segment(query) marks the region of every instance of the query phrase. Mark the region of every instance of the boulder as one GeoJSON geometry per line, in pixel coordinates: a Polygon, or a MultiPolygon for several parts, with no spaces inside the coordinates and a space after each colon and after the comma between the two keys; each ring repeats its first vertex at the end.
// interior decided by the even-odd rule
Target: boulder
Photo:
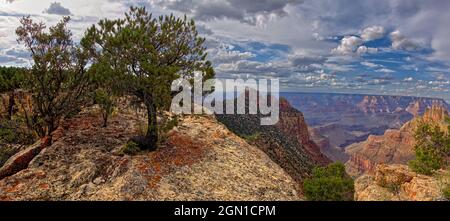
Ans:
{"type": "Polygon", "coordinates": [[[362,176],[355,180],[355,200],[360,201],[436,201],[443,199],[443,197],[440,183],[442,182],[436,177],[426,176],[414,173],[406,165],[378,165],[375,172],[375,175],[371,175],[367,174],[362,176]]]}
{"type": "Polygon", "coordinates": [[[399,186],[405,183],[409,182],[414,178],[415,174],[415,173],[411,172],[407,166],[405,165],[390,166],[381,164],[382,165],[377,166],[376,172],[375,175],[375,180],[376,184],[382,187],[388,187],[399,186]]]}
{"type": "Polygon", "coordinates": [[[14,155],[9,159],[5,163],[0,169],[0,180],[8,176],[9,176],[13,175],[22,170],[28,167],[28,165],[45,147],[49,146],[51,142],[51,138],[49,137],[45,137],[39,141],[23,150],[14,155]]]}

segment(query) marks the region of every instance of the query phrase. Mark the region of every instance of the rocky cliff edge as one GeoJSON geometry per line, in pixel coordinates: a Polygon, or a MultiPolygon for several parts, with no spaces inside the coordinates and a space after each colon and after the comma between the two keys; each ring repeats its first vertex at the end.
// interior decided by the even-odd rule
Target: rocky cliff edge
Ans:
{"type": "Polygon", "coordinates": [[[117,150],[123,147],[128,140],[140,130],[140,126],[145,120],[132,113],[120,113],[112,118],[108,127],[102,129],[99,115],[93,111],[85,111],[62,125],[55,135],[53,144],[40,152],[30,163],[26,169],[0,180],[0,200],[301,200],[298,184],[265,154],[257,148],[248,144],[210,116],[188,116],[183,118],[177,127],[170,131],[161,147],[156,152],[142,152],[134,156],[130,156],[117,154],[117,150]]]}

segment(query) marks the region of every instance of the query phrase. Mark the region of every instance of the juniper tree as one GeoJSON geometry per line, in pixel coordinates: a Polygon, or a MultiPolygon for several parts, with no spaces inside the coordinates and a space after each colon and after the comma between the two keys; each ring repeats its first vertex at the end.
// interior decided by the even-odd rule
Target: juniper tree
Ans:
{"type": "Polygon", "coordinates": [[[450,134],[449,136],[450,129],[450,125],[447,133],[441,129],[440,125],[433,124],[429,124],[424,122],[420,122],[414,134],[415,141],[416,143],[414,147],[415,151],[415,159],[409,162],[409,166],[416,172],[427,175],[431,175],[434,171],[446,166],[446,160],[450,154],[450,134]]]}
{"type": "Polygon", "coordinates": [[[214,74],[211,64],[206,58],[204,38],[199,37],[194,21],[186,18],[177,18],[172,15],[162,16],[155,18],[144,8],[131,7],[130,11],[126,13],[124,19],[111,20],[105,19],[100,21],[97,26],[90,27],[82,41],[83,45],[91,45],[91,52],[101,62],[107,62],[114,72],[122,76],[120,86],[123,90],[139,99],[146,106],[148,118],[148,125],[146,136],[138,141],[140,148],[145,149],[155,148],[158,141],[158,134],[157,111],[167,108],[173,95],[170,89],[172,81],[181,77],[191,79],[196,71],[203,72],[204,80],[212,78],[214,74]]]}
{"type": "Polygon", "coordinates": [[[20,21],[21,25],[15,30],[18,37],[18,42],[23,44],[31,54],[33,64],[31,68],[24,73],[27,91],[31,93],[33,104],[33,126],[40,137],[47,136],[51,137],[51,133],[57,128],[59,123],[62,118],[77,111],[83,103],[89,84],[89,80],[87,72],[87,65],[89,62],[89,54],[80,46],[75,44],[72,40],[72,32],[66,27],[71,18],[65,17],[58,23],[47,30],[45,24],[41,23],[36,23],[29,17],[23,17],[20,21]]]}

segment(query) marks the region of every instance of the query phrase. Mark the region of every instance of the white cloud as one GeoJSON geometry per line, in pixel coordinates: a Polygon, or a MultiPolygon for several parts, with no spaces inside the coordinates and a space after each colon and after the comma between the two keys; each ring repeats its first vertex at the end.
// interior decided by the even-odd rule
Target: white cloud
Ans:
{"type": "Polygon", "coordinates": [[[255,57],[256,56],[252,53],[247,51],[246,52],[242,52],[235,50],[234,51],[234,46],[225,44],[220,44],[222,45],[216,48],[212,48],[208,49],[208,53],[209,59],[213,60],[213,64],[227,63],[231,63],[255,57]]]}
{"type": "Polygon", "coordinates": [[[341,39],[340,45],[336,48],[332,49],[332,54],[343,55],[355,55],[353,54],[362,55],[368,53],[375,53],[379,50],[376,48],[369,47],[362,45],[365,41],[361,38],[356,36],[347,36],[341,39]]]}
{"type": "Polygon", "coordinates": [[[365,62],[361,62],[360,64],[371,68],[377,68],[382,66],[371,62],[363,61],[365,62]]]}
{"type": "Polygon", "coordinates": [[[372,53],[371,54],[379,52],[378,51],[378,49],[376,48],[369,47],[363,46],[359,46],[356,52],[356,53],[360,55],[368,53],[372,53]]]}
{"type": "Polygon", "coordinates": [[[370,41],[378,39],[383,38],[385,34],[385,30],[384,27],[380,26],[372,26],[364,29],[361,34],[361,38],[365,41],[370,41]]]}
{"type": "Polygon", "coordinates": [[[340,45],[336,48],[332,49],[332,53],[334,54],[343,55],[350,55],[354,53],[357,49],[359,46],[363,44],[363,40],[360,38],[356,36],[346,36],[341,40],[340,45]]]}
{"type": "Polygon", "coordinates": [[[332,71],[339,72],[346,72],[351,71],[355,68],[351,65],[340,65],[332,63],[325,63],[324,66],[328,69],[332,71]]]}
{"type": "Polygon", "coordinates": [[[396,71],[386,68],[380,68],[382,69],[375,70],[375,72],[388,73],[393,73],[396,71]]]}
{"type": "Polygon", "coordinates": [[[392,48],[398,50],[404,50],[411,51],[419,49],[419,46],[415,43],[401,34],[399,30],[396,30],[390,34],[391,42],[392,40],[392,48]]]}
{"type": "Polygon", "coordinates": [[[415,79],[411,77],[406,77],[408,78],[404,78],[403,81],[406,82],[411,82],[415,79]]]}

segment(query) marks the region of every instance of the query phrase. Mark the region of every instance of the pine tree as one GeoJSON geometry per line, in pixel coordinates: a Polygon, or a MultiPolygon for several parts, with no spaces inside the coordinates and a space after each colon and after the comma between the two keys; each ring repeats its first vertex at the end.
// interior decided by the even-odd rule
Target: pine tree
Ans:
{"type": "Polygon", "coordinates": [[[131,7],[130,11],[126,13],[124,19],[110,20],[106,19],[99,22],[97,26],[90,27],[82,41],[83,46],[90,46],[91,52],[102,65],[108,65],[112,71],[120,76],[120,86],[123,91],[138,98],[145,106],[147,110],[148,119],[146,136],[135,140],[142,149],[155,149],[158,141],[158,133],[157,112],[168,108],[173,95],[170,89],[172,81],[181,77],[188,79],[192,78],[196,70],[202,72],[205,80],[213,77],[214,73],[210,62],[206,60],[206,56],[204,44],[205,39],[198,36],[194,21],[186,18],[177,18],[172,15],[155,18],[144,8],[131,7]]]}

